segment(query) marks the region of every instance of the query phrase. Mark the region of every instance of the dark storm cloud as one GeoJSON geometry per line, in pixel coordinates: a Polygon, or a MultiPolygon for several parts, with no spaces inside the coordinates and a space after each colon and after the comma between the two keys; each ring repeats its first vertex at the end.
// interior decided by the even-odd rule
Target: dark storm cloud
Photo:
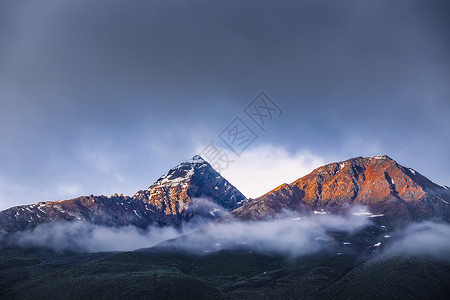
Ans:
{"type": "Polygon", "coordinates": [[[21,1],[0,1],[0,165],[0,194],[2,206],[72,195],[64,190],[88,194],[92,193],[133,192],[148,185],[169,167],[193,154],[198,144],[206,144],[224,128],[261,89],[266,91],[283,107],[285,114],[263,137],[265,143],[281,145],[292,151],[307,149],[331,161],[358,155],[386,153],[441,183],[449,185],[450,173],[444,166],[450,165],[449,151],[450,117],[448,4],[444,1],[230,1],[62,1],[46,0],[37,2],[21,1]]]}

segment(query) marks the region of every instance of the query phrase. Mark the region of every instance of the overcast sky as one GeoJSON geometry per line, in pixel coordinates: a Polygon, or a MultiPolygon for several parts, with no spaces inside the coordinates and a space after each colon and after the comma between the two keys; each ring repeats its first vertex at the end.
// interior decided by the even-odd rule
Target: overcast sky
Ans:
{"type": "Polygon", "coordinates": [[[14,1],[0,0],[0,209],[20,204],[71,198],[79,195],[123,193],[129,195],[150,185],[171,167],[201,151],[211,142],[225,150],[234,161],[223,174],[247,196],[255,197],[284,182],[290,182],[322,164],[357,156],[387,154],[402,164],[414,168],[437,183],[450,185],[450,8],[449,1],[166,1],[118,1],[68,0],[14,1]],[[237,116],[258,136],[238,157],[218,136],[237,116]],[[263,132],[243,110],[263,90],[284,113],[267,120],[263,132]]]}

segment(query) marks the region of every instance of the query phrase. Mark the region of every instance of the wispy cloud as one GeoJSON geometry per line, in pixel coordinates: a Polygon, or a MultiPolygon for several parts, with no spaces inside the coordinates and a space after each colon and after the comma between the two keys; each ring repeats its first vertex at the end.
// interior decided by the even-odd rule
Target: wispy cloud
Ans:
{"type": "Polygon", "coordinates": [[[395,241],[385,249],[385,254],[389,255],[412,256],[416,256],[429,257],[450,263],[450,224],[446,223],[439,223],[428,221],[420,223],[414,223],[410,225],[405,229],[396,233],[393,237],[395,241]]]}
{"type": "Polygon", "coordinates": [[[313,215],[307,218],[302,218],[294,213],[286,213],[283,218],[267,221],[219,223],[215,222],[209,223],[196,222],[187,224],[181,229],[176,229],[169,227],[151,227],[146,230],[139,229],[131,226],[115,228],[100,226],[85,222],[61,223],[54,223],[41,225],[30,231],[16,233],[8,240],[21,246],[33,246],[51,248],[59,251],[66,250],[95,252],[96,251],[133,250],[140,248],[152,247],[162,242],[166,241],[162,246],[174,248],[198,254],[205,254],[227,249],[245,249],[262,253],[271,253],[285,255],[292,257],[299,256],[318,251],[333,245],[334,239],[327,232],[331,230],[341,230],[352,234],[371,223],[366,217],[349,214],[345,216],[329,215],[313,215]]]}

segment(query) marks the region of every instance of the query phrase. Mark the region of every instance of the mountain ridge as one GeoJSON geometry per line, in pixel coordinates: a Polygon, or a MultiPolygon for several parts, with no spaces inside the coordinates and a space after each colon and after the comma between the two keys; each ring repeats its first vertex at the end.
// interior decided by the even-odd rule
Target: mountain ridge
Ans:
{"type": "Polygon", "coordinates": [[[284,210],[292,210],[305,215],[316,213],[325,214],[338,214],[347,212],[356,205],[367,206],[374,215],[379,216],[374,221],[383,220],[383,224],[396,225],[429,218],[439,218],[450,222],[450,188],[438,185],[416,171],[401,165],[387,155],[351,158],[345,161],[330,163],[315,169],[308,174],[288,184],[283,184],[255,199],[248,199],[202,158],[197,155],[192,158],[172,168],[145,190],[139,190],[132,197],[114,194],[110,197],[89,195],[67,200],[40,202],[36,204],[17,206],[0,212],[0,232],[6,233],[33,228],[40,224],[57,221],[86,221],[96,224],[110,226],[133,226],[144,228],[152,224],[177,226],[198,216],[216,219],[230,212],[226,218],[248,219],[253,220],[278,217],[284,210]]]}

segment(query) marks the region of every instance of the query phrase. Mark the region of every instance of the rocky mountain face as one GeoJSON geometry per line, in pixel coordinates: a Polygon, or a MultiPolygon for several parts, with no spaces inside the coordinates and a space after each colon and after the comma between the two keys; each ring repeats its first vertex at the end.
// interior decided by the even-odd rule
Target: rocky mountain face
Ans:
{"type": "Polygon", "coordinates": [[[414,170],[402,166],[386,155],[370,157],[357,157],[342,162],[329,164],[316,169],[309,174],[289,184],[284,184],[242,207],[232,211],[232,216],[242,219],[259,219],[276,216],[285,209],[297,211],[306,214],[316,214],[339,213],[345,212],[356,205],[363,205],[368,207],[371,213],[364,211],[376,221],[381,220],[386,224],[400,224],[412,221],[435,217],[450,221],[450,188],[434,183],[414,170]]]}
{"type": "Polygon", "coordinates": [[[165,218],[175,223],[187,220],[198,214],[209,214],[212,216],[219,216],[223,210],[230,211],[241,206],[246,200],[245,196],[241,193],[199,156],[194,156],[193,159],[187,161],[172,169],[166,174],[161,177],[151,186],[147,190],[139,191],[132,197],[141,202],[156,208],[156,210],[164,213],[165,218]]]}
{"type": "Polygon", "coordinates": [[[242,205],[247,200],[239,191],[212,168],[210,164],[205,161],[198,155],[189,160],[182,163],[165,174],[146,190],[139,191],[131,197],[116,194],[110,197],[104,196],[85,196],[63,201],[41,202],[36,204],[13,207],[0,212],[0,232],[7,233],[32,228],[40,224],[56,221],[67,221],[84,220],[96,224],[110,226],[124,226],[131,225],[143,228],[151,224],[170,225],[179,225],[197,215],[215,218],[242,205]]]}

